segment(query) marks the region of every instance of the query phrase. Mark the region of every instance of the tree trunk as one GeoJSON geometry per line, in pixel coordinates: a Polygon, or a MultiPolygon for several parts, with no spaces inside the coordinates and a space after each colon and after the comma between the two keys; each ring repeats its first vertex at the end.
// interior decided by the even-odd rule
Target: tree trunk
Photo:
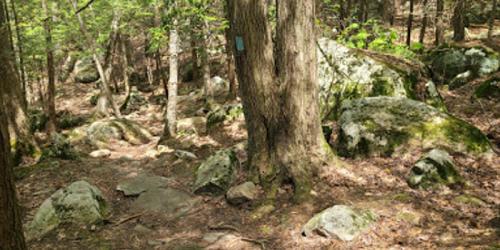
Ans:
{"type": "Polygon", "coordinates": [[[46,0],[41,1],[43,11],[45,15],[44,24],[46,44],[47,65],[48,87],[48,100],[47,104],[48,116],[49,117],[47,130],[49,135],[56,132],[56,121],[55,98],[55,71],[54,60],[52,39],[51,30],[51,25],[52,15],[47,5],[46,0]]]}
{"type": "Polygon", "coordinates": [[[125,88],[126,96],[126,97],[123,104],[121,105],[120,110],[120,111],[124,111],[127,107],[130,99],[131,93],[131,89],[129,79],[129,72],[130,64],[129,66],[130,61],[129,61],[127,48],[126,44],[125,39],[121,38],[121,52],[123,55],[123,80],[125,88]]]}
{"type": "Polygon", "coordinates": [[[273,51],[273,45],[270,26],[267,20],[267,0],[248,0],[234,1],[228,0],[232,35],[235,40],[235,54],[240,90],[248,131],[248,163],[251,170],[257,174],[266,193],[266,204],[271,205],[276,197],[278,188],[286,176],[291,177],[295,187],[294,198],[298,203],[309,199],[312,186],[312,172],[330,153],[321,131],[319,114],[318,91],[316,80],[316,60],[315,37],[315,1],[304,0],[288,1],[278,1],[277,8],[278,17],[277,24],[276,55],[273,51]]]}
{"type": "Polygon", "coordinates": [[[419,41],[422,45],[424,42],[427,26],[428,20],[428,7],[427,9],[428,0],[424,0],[422,6],[423,11],[423,15],[421,27],[419,38],[419,41]]]}
{"type": "Polygon", "coordinates": [[[193,32],[191,35],[190,39],[191,51],[191,58],[193,70],[193,79],[195,80],[199,79],[200,75],[199,69],[199,65],[198,63],[199,61],[197,43],[196,34],[193,32]]]}
{"type": "Polygon", "coordinates": [[[454,41],[461,41],[465,40],[465,19],[464,21],[465,15],[465,0],[457,0],[455,4],[453,16],[452,20],[453,24],[454,33],[453,38],[454,41]]]}
{"type": "Polygon", "coordinates": [[[444,16],[443,18],[444,12],[444,0],[436,0],[436,19],[435,24],[436,28],[435,33],[435,45],[437,46],[441,45],[444,41],[444,28],[445,30],[444,23],[444,16]]]}
{"type": "MultiPolygon", "coordinates": [[[[116,117],[121,117],[121,112],[120,114],[119,108],[114,101],[112,95],[103,67],[98,56],[96,46],[94,42],[89,35],[84,21],[81,15],[81,13],[77,13],[76,15],[79,23],[82,34],[86,40],[87,46],[91,51],[93,57],[94,63],[95,63],[102,82],[100,85],[101,87],[101,96],[107,99],[107,101],[111,106],[116,117]]],[[[72,6],[74,11],[76,12],[78,8],[76,0],[68,0],[72,6]]],[[[106,112],[107,115],[107,109],[106,112]]]]}
{"type": "Polygon", "coordinates": [[[394,25],[394,0],[384,0],[383,3],[383,19],[384,23],[389,24],[390,26],[394,25]]]}
{"type": "MultiPolygon", "coordinates": [[[[11,0],[10,3],[11,3],[11,7],[14,19],[16,33],[17,41],[16,46],[17,44],[18,51],[19,65],[20,73],[22,88],[22,93],[24,102],[27,104],[26,97],[27,99],[26,88],[26,78],[24,61],[23,50],[23,41],[20,30],[19,19],[17,13],[17,11],[14,0],[11,0]]],[[[7,6],[4,7],[7,8],[7,6]]]]}
{"type": "Polygon", "coordinates": [[[497,13],[496,14],[497,8],[497,0],[492,0],[492,7],[489,18],[488,23],[489,28],[488,29],[488,39],[491,40],[493,39],[493,35],[495,18],[497,13]]]}
{"type": "Polygon", "coordinates": [[[233,39],[231,37],[230,30],[229,28],[225,30],[226,36],[226,55],[227,73],[229,84],[229,99],[233,100],[236,99],[237,95],[237,86],[234,61],[233,51],[232,49],[234,45],[231,43],[233,43],[233,39]]]}
{"type": "Polygon", "coordinates": [[[368,5],[367,0],[360,0],[360,17],[359,19],[361,23],[365,23],[368,19],[368,5]]]}
{"type": "Polygon", "coordinates": [[[0,0],[0,62],[0,74],[2,77],[0,80],[0,171],[0,248],[7,250],[22,250],[27,249],[24,238],[21,218],[21,214],[18,207],[14,182],[12,162],[10,158],[11,153],[10,144],[10,140],[7,125],[8,118],[7,117],[5,103],[9,101],[4,98],[14,98],[10,95],[12,86],[20,83],[11,81],[17,80],[17,73],[14,66],[15,62],[13,59],[9,41],[6,35],[6,21],[4,11],[7,7],[0,0]]]}
{"type": "Polygon", "coordinates": [[[177,94],[178,72],[178,65],[179,39],[177,31],[177,21],[174,19],[173,26],[170,31],[169,44],[169,71],[168,94],[167,107],[165,119],[165,126],[162,141],[176,136],[177,132],[177,118],[176,114],[177,110],[177,94]]]}
{"type": "Polygon", "coordinates": [[[214,98],[214,90],[211,79],[210,64],[209,55],[208,51],[210,47],[210,36],[209,31],[208,22],[205,22],[202,29],[203,33],[204,39],[202,39],[201,58],[202,80],[203,78],[204,93],[206,100],[209,104],[214,98]]]}
{"type": "Polygon", "coordinates": [[[6,20],[6,25],[5,27],[7,28],[8,32],[7,32],[10,43],[12,53],[14,53],[15,54],[13,36],[9,12],[7,6],[7,1],[5,0],[3,0],[3,3],[5,7],[4,9],[4,13],[3,13],[6,20]]]}
{"type": "Polygon", "coordinates": [[[410,0],[410,11],[407,24],[407,38],[406,42],[407,46],[410,46],[411,44],[411,36],[413,27],[413,23],[414,7],[414,0],[410,0]]]}
{"type": "MultiPolygon", "coordinates": [[[[164,74],[162,66],[161,55],[161,46],[158,45],[158,47],[155,52],[154,54],[156,70],[155,71],[155,81],[154,81],[156,85],[163,85],[163,86],[167,83],[163,82],[164,78],[163,76],[164,74]]],[[[154,7],[154,24],[155,28],[161,28],[161,5],[157,2],[154,7]]]]}

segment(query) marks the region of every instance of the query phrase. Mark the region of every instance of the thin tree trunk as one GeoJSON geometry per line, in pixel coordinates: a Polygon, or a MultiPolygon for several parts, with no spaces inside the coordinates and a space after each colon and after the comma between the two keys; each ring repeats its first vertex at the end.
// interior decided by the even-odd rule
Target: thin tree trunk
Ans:
{"type": "Polygon", "coordinates": [[[214,98],[214,87],[211,80],[210,64],[209,55],[208,51],[210,46],[210,36],[209,31],[208,22],[205,22],[202,29],[204,37],[202,42],[201,55],[201,63],[202,75],[204,90],[204,94],[207,101],[209,104],[214,98]]]}
{"type": "Polygon", "coordinates": [[[4,13],[3,13],[6,20],[6,27],[8,31],[8,36],[10,43],[12,53],[14,53],[15,54],[13,36],[9,12],[7,6],[7,1],[5,0],[3,0],[4,6],[5,6],[4,11],[4,13]]]}
{"type": "MultiPolygon", "coordinates": [[[[105,97],[110,104],[116,117],[121,117],[121,114],[119,108],[114,101],[112,95],[103,67],[97,54],[96,46],[93,41],[89,35],[84,21],[81,15],[81,13],[77,13],[76,15],[79,23],[81,31],[86,40],[87,46],[91,51],[92,55],[101,79],[102,84],[101,85],[101,96],[105,97]]],[[[74,11],[76,12],[78,8],[76,0],[68,0],[72,6],[74,11]]]]}
{"type": "Polygon", "coordinates": [[[0,1],[0,62],[0,74],[1,76],[0,81],[0,172],[0,248],[7,250],[22,250],[27,249],[24,238],[22,222],[17,200],[14,182],[12,162],[10,158],[11,154],[10,141],[7,122],[8,120],[6,110],[9,106],[4,105],[9,101],[4,98],[10,97],[12,85],[19,84],[19,82],[11,82],[17,80],[17,73],[14,66],[15,62],[12,56],[13,52],[10,47],[10,42],[7,37],[6,30],[6,21],[4,11],[7,7],[0,1]]]}
{"type": "Polygon", "coordinates": [[[413,23],[414,7],[414,0],[410,0],[410,11],[408,19],[407,28],[407,38],[406,43],[409,47],[411,44],[411,36],[413,27],[413,23]]]}
{"type": "MultiPolygon", "coordinates": [[[[156,70],[155,71],[155,84],[165,86],[166,82],[163,82],[164,78],[163,76],[164,74],[162,64],[161,47],[162,46],[158,45],[154,54],[156,70]]],[[[161,6],[159,2],[159,0],[156,4],[155,2],[154,11],[154,24],[155,28],[161,28],[161,6]]]]}
{"type": "Polygon", "coordinates": [[[177,31],[177,22],[175,19],[173,22],[173,26],[170,31],[169,52],[169,74],[168,91],[168,95],[165,126],[164,132],[162,140],[164,140],[175,137],[177,134],[177,118],[176,114],[177,110],[177,94],[178,72],[178,65],[179,39],[177,31]]]}
{"type": "Polygon", "coordinates": [[[383,3],[383,19],[384,23],[389,24],[391,27],[394,23],[394,0],[384,0],[383,3]]]}
{"type": "Polygon", "coordinates": [[[273,44],[271,36],[271,28],[267,20],[267,0],[245,0],[235,1],[227,0],[233,39],[236,39],[235,54],[240,89],[248,131],[248,163],[253,172],[258,174],[261,183],[266,193],[267,205],[272,205],[276,197],[278,188],[286,173],[292,178],[295,187],[294,198],[298,203],[309,199],[312,186],[312,172],[331,152],[324,146],[326,142],[322,134],[320,125],[316,71],[315,26],[315,1],[304,0],[288,1],[278,1],[277,10],[278,15],[277,24],[276,54],[273,53],[273,44]]]}
{"type": "Polygon", "coordinates": [[[48,83],[48,100],[47,104],[48,116],[49,117],[47,130],[49,134],[55,133],[57,128],[56,127],[56,121],[55,98],[55,71],[54,60],[52,39],[51,30],[51,25],[52,15],[47,5],[46,0],[41,1],[43,11],[45,15],[44,24],[46,44],[47,65],[48,83]]]}
{"type": "Polygon", "coordinates": [[[437,46],[441,45],[444,41],[444,16],[443,18],[444,12],[444,0],[436,0],[436,15],[435,28],[436,26],[435,35],[435,45],[437,46]]]}
{"type": "Polygon", "coordinates": [[[424,42],[427,26],[428,20],[428,7],[427,9],[428,0],[424,0],[422,6],[423,11],[423,15],[421,27],[419,38],[419,41],[422,45],[424,42]]]}
{"type": "Polygon", "coordinates": [[[198,53],[196,34],[194,32],[191,35],[190,39],[191,51],[191,59],[193,66],[193,79],[195,80],[199,79],[200,75],[199,68],[198,60],[199,62],[198,53]]]}
{"type": "Polygon", "coordinates": [[[453,24],[454,33],[453,38],[454,41],[461,41],[465,40],[465,19],[464,21],[465,15],[465,0],[457,0],[455,4],[453,16],[452,20],[453,24]]]}
{"type": "Polygon", "coordinates": [[[488,39],[491,40],[493,39],[494,24],[497,10],[497,0],[492,0],[492,7],[489,18],[488,23],[489,28],[488,29],[488,39]]]}
{"type": "Polygon", "coordinates": [[[236,99],[237,95],[237,86],[234,61],[233,51],[232,49],[234,45],[232,44],[233,42],[232,37],[230,33],[231,32],[229,28],[225,30],[226,34],[226,55],[227,73],[229,84],[229,99],[233,100],[236,99]]]}
{"type": "Polygon", "coordinates": [[[21,34],[18,15],[17,14],[17,10],[15,4],[15,0],[11,0],[10,3],[11,3],[11,7],[14,19],[16,33],[17,41],[16,45],[17,45],[18,50],[19,66],[21,79],[22,89],[22,93],[24,101],[27,105],[26,96],[26,78],[24,61],[23,48],[23,40],[21,34]]]}
{"type": "Polygon", "coordinates": [[[129,79],[129,68],[130,68],[127,48],[125,40],[125,38],[121,38],[121,53],[123,54],[122,58],[123,62],[123,82],[125,87],[126,97],[123,104],[121,106],[119,110],[123,112],[128,106],[131,94],[131,89],[129,79]]]}

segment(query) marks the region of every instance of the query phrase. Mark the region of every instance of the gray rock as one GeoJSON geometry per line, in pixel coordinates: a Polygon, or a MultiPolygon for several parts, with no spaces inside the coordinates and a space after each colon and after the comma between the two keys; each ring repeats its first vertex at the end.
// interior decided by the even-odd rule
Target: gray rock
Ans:
{"type": "Polygon", "coordinates": [[[180,159],[191,160],[196,160],[199,158],[193,153],[188,151],[180,150],[175,150],[175,156],[180,159]]]}
{"type": "Polygon", "coordinates": [[[453,152],[471,154],[475,156],[482,156],[493,153],[487,137],[477,128],[459,119],[426,104],[405,98],[389,97],[370,97],[361,99],[344,102],[341,109],[341,116],[338,123],[340,130],[337,142],[339,153],[345,156],[355,157],[360,155],[377,156],[403,155],[409,153],[414,149],[422,149],[443,148],[453,152]]]}
{"type": "Polygon", "coordinates": [[[180,217],[184,215],[190,211],[199,204],[200,204],[200,200],[196,198],[185,192],[178,190],[170,188],[157,188],[155,189],[151,189],[146,192],[142,193],[132,205],[132,209],[138,211],[146,211],[160,213],[166,217],[171,219],[180,217]]]}
{"type": "Polygon", "coordinates": [[[98,81],[100,77],[92,58],[85,58],[77,61],[75,65],[75,81],[79,83],[92,83],[98,81]]]}
{"type": "Polygon", "coordinates": [[[247,202],[255,200],[257,196],[257,189],[256,185],[252,182],[246,182],[244,183],[230,188],[226,194],[226,198],[229,203],[235,205],[239,205],[244,203],[247,202]]]}
{"type": "Polygon", "coordinates": [[[207,128],[209,128],[214,127],[214,126],[227,120],[230,121],[234,120],[239,117],[243,115],[243,108],[241,104],[227,104],[222,106],[220,105],[215,106],[207,115],[207,128]]]}
{"type": "Polygon", "coordinates": [[[491,78],[485,81],[479,85],[475,91],[474,96],[478,98],[500,99],[500,75],[491,78]]]}
{"type": "Polygon", "coordinates": [[[135,196],[139,195],[144,192],[160,188],[165,188],[169,184],[171,180],[167,178],[160,176],[151,175],[145,174],[140,174],[137,176],[123,181],[118,184],[116,189],[123,192],[125,196],[135,196]]]}
{"type": "Polygon", "coordinates": [[[312,236],[315,232],[325,237],[337,237],[344,241],[351,241],[359,235],[364,230],[377,220],[377,215],[370,211],[363,211],[351,208],[344,205],[336,205],[327,209],[316,215],[311,219],[304,226],[302,230],[302,234],[307,237],[312,236]]]}
{"type": "Polygon", "coordinates": [[[215,76],[211,78],[211,80],[213,87],[214,95],[216,96],[220,96],[226,93],[229,89],[229,83],[225,80],[222,78],[218,76],[215,76]]]}
{"type": "Polygon", "coordinates": [[[205,193],[206,194],[219,195],[225,193],[235,179],[236,171],[239,165],[239,161],[235,154],[235,152],[231,150],[222,150],[218,151],[203,162],[198,169],[196,173],[196,179],[193,190],[197,194],[205,193]]]}
{"type": "Polygon", "coordinates": [[[102,222],[107,213],[107,206],[104,198],[99,189],[84,181],[77,181],[65,188],[61,189],[56,192],[43,202],[40,208],[38,209],[32,222],[30,222],[27,228],[27,235],[28,239],[40,238],[57,227],[61,223],[71,223],[79,225],[88,225],[102,222]]]}
{"type": "Polygon", "coordinates": [[[459,174],[455,167],[452,157],[445,151],[438,149],[433,149],[423,157],[413,166],[407,179],[410,186],[414,188],[427,188],[439,185],[451,185],[463,183],[463,178],[459,174]]]}
{"type": "MultiPolygon", "coordinates": [[[[424,68],[424,65],[418,62],[411,62],[411,67],[407,65],[403,67],[391,62],[387,59],[381,60],[372,55],[357,50],[351,49],[332,40],[323,38],[318,40],[318,79],[320,91],[320,109],[322,119],[332,119],[336,120],[338,117],[338,110],[342,101],[352,99],[375,96],[388,96],[413,98],[416,96],[414,86],[417,82],[415,76],[420,75],[424,68]]],[[[436,92],[438,96],[429,95],[430,104],[442,105],[442,101],[437,90],[436,92]]]]}
{"type": "Polygon", "coordinates": [[[106,149],[101,149],[103,150],[96,150],[90,153],[89,155],[94,158],[105,158],[110,156],[111,155],[111,151],[106,149]]]}
{"type": "Polygon", "coordinates": [[[152,136],[149,131],[137,123],[133,121],[121,118],[99,121],[92,123],[87,130],[87,137],[91,143],[100,149],[106,149],[110,147],[110,141],[125,141],[133,145],[139,145],[148,143],[152,140],[152,136]]]}

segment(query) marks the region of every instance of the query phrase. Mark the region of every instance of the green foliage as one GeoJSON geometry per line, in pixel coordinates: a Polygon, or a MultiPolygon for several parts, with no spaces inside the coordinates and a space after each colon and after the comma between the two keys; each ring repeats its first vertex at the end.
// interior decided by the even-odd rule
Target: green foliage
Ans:
{"type": "Polygon", "coordinates": [[[338,42],[342,43],[351,48],[366,49],[386,53],[393,54],[407,58],[411,58],[415,57],[415,53],[419,53],[424,49],[423,45],[419,43],[415,43],[409,48],[404,45],[397,44],[398,36],[397,31],[385,27],[379,24],[380,23],[372,18],[365,23],[361,24],[357,23],[353,23],[346,28],[337,38],[338,42]]]}
{"type": "Polygon", "coordinates": [[[75,152],[67,138],[60,134],[56,134],[51,135],[51,140],[50,144],[43,148],[42,153],[40,160],[42,161],[55,158],[62,159],[71,160],[78,159],[78,154],[75,152]]]}

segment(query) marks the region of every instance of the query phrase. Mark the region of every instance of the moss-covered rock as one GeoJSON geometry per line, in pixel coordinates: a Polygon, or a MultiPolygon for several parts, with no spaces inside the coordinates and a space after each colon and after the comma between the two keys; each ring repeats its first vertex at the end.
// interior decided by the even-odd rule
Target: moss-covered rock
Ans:
{"type": "Polygon", "coordinates": [[[151,142],[152,136],[149,131],[137,123],[133,121],[121,118],[119,118],[109,120],[99,121],[92,123],[87,130],[87,137],[91,143],[101,149],[109,148],[109,143],[112,141],[119,141],[123,140],[133,145],[138,145],[145,144],[151,142]]]}
{"type": "Polygon", "coordinates": [[[498,54],[488,49],[482,47],[472,48],[467,48],[448,45],[444,45],[429,52],[426,56],[426,61],[430,64],[433,75],[433,79],[437,82],[448,84],[454,81],[453,87],[458,87],[464,84],[463,81],[469,81],[480,76],[484,76],[495,72],[499,70],[500,63],[498,54]]]}
{"type": "Polygon", "coordinates": [[[311,219],[304,226],[301,233],[305,236],[310,236],[316,233],[326,237],[337,237],[341,240],[346,241],[351,241],[357,237],[361,232],[367,228],[377,220],[377,215],[370,211],[366,211],[349,207],[344,205],[336,205],[327,209],[316,215],[311,219]]]}
{"type": "Polygon", "coordinates": [[[489,79],[480,84],[478,88],[475,91],[474,96],[478,98],[484,98],[499,99],[500,97],[500,76],[496,76],[494,77],[489,79]]]}
{"type": "Polygon", "coordinates": [[[124,106],[120,107],[120,111],[124,114],[129,114],[136,111],[139,111],[141,107],[149,105],[148,104],[148,102],[145,97],[140,94],[140,92],[133,90],[135,91],[132,91],[128,100],[124,106]]]}
{"type": "Polygon", "coordinates": [[[218,106],[214,107],[207,115],[207,129],[209,129],[227,120],[231,121],[243,115],[243,108],[241,104],[227,104],[229,105],[218,106]]]}
{"type": "Polygon", "coordinates": [[[418,161],[413,166],[407,179],[409,185],[413,188],[429,188],[440,185],[452,185],[463,184],[463,179],[458,172],[451,156],[445,151],[437,149],[433,149],[418,161]]]}
{"type": "Polygon", "coordinates": [[[41,131],[45,130],[48,120],[48,114],[47,116],[43,110],[34,109],[36,110],[30,110],[28,114],[29,115],[30,123],[30,128],[31,132],[41,131]]]}
{"type": "Polygon", "coordinates": [[[61,189],[56,192],[43,202],[40,208],[38,209],[32,222],[30,222],[27,228],[27,235],[28,239],[32,239],[39,238],[56,228],[62,223],[70,223],[78,225],[86,225],[100,223],[103,221],[108,211],[104,197],[99,189],[85,181],[77,181],[65,188],[61,189]]]}
{"type": "Polygon", "coordinates": [[[54,158],[70,160],[78,159],[78,154],[73,148],[68,139],[62,134],[55,133],[51,135],[49,144],[45,145],[42,150],[42,154],[40,160],[43,161],[49,159],[54,159],[54,158]]]}
{"type": "Polygon", "coordinates": [[[92,58],[88,57],[90,58],[85,58],[80,60],[76,62],[75,69],[75,81],[79,83],[92,83],[98,81],[100,77],[92,58]]]}
{"type": "MultiPolygon", "coordinates": [[[[419,80],[419,76],[424,68],[423,64],[417,62],[393,63],[387,58],[379,58],[374,55],[357,50],[348,48],[332,40],[324,38],[318,40],[318,79],[320,90],[320,110],[322,119],[337,120],[339,113],[340,103],[345,100],[377,96],[386,96],[405,97],[416,99],[415,86],[419,80]],[[414,65],[418,64],[418,69],[409,66],[410,64],[414,65]]],[[[427,99],[433,100],[428,104],[444,106],[440,96],[434,87],[434,92],[427,95],[427,99]]],[[[427,85],[432,88],[432,82],[427,85]]],[[[402,58],[398,61],[404,61],[402,58]]]]}
{"type": "Polygon", "coordinates": [[[236,176],[236,170],[239,165],[239,161],[234,151],[230,150],[221,150],[218,151],[203,162],[198,169],[196,173],[196,180],[194,184],[194,193],[199,194],[221,195],[227,191],[234,180],[236,176]]]}
{"type": "Polygon", "coordinates": [[[340,129],[337,143],[340,154],[353,157],[361,155],[374,155],[389,156],[393,154],[402,154],[411,153],[413,149],[423,149],[442,148],[452,152],[468,153],[477,156],[491,153],[492,149],[487,137],[477,128],[464,121],[452,116],[424,103],[401,97],[379,97],[371,97],[343,102],[339,124],[340,129]]]}

